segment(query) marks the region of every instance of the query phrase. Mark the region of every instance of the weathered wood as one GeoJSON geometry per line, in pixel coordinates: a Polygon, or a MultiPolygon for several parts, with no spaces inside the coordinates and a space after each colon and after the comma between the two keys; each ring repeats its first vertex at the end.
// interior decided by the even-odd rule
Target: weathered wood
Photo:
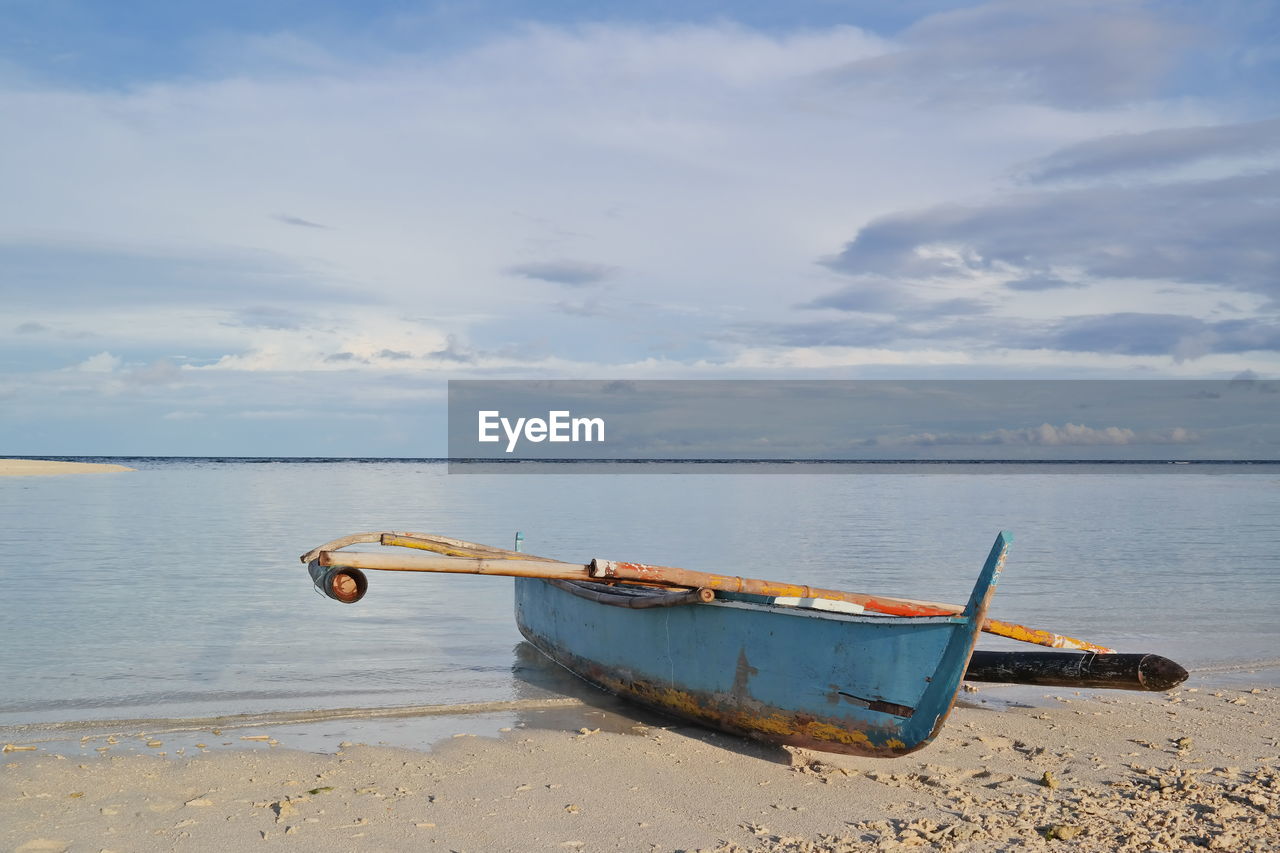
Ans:
{"type": "MultiPolygon", "coordinates": [[[[302,554],[303,562],[318,560],[321,566],[345,566],[370,570],[440,572],[603,582],[619,581],[656,587],[717,590],[766,596],[823,599],[852,603],[872,612],[900,616],[959,616],[965,609],[959,605],[825,589],[774,581],[721,575],[674,567],[597,559],[584,566],[432,534],[407,532],[355,533],[302,554]],[[364,552],[336,552],[347,545],[372,542],[436,552],[442,556],[377,554],[364,552]]],[[[981,630],[1015,640],[1055,648],[1072,649],[1111,654],[1112,649],[1072,637],[1000,620],[984,619],[981,630]]]]}
{"type": "Polygon", "coordinates": [[[783,582],[714,574],[675,567],[595,559],[590,565],[591,577],[601,580],[647,581],[692,588],[701,587],[714,590],[772,597],[838,600],[861,605],[866,609],[890,615],[907,616],[939,616],[960,614],[964,609],[957,605],[871,595],[792,584],[783,582]]]}
{"type": "Polygon", "coordinates": [[[1076,638],[1001,620],[988,619],[982,630],[988,633],[1023,642],[1055,648],[1093,652],[1104,654],[1115,654],[1114,649],[1076,638]]]}
{"type": "Polygon", "coordinates": [[[329,567],[336,566],[385,571],[428,572],[507,576],[591,581],[588,566],[545,560],[510,560],[503,558],[471,557],[459,557],[429,554],[408,554],[336,551],[325,550],[319,552],[317,559],[321,566],[329,567]]]}
{"type": "Polygon", "coordinates": [[[450,556],[489,557],[513,560],[540,560],[548,562],[560,562],[525,553],[441,537],[400,533],[386,533],[381,536],[380,544],[435,552],[450,556]]]}
{"type": "Polygon", "coordinates": [[[423,548],[444,553],[454,549],[464,556],[503,556],[509,558],[524,557],[528,555],[495,547],[439,535],[404,531],[381,531],[351,534],[323,544],[300,556],[300,561],[305,564],[317,559],[321,551],[336,551],[354,544],[369,544],[400,545],[404,547],[423,548]]]}
{"type": "MultiPolygon", "coordinates": [[[[658,582],[687,587],[697,587],[774,597],[818,598],[852,603],[874,612],[900,616],[960,615],[964,608],[958,605],[824,589],[773,581],[713,574],[679,568],[594,559],[591,564],[591,576],[602,579],[658,582]]],[[[987,619],[982,626],[983,631],[1015,640],[1057,648],[1077,649],[1103,653],[1114,653],[1112,649],[1068,636],[1004,621],[987,619]]]]}
{"type": "Polygon", "coordinates": [[[998,651],[974,651],[967,668],[965,680],[975,681],[1077,688],[1096,688],[1147,691],[1165,691],[1181,683],[1189,676],[1185,669],[1171,660],[1155,654],[1117,654],[998,651]]]}

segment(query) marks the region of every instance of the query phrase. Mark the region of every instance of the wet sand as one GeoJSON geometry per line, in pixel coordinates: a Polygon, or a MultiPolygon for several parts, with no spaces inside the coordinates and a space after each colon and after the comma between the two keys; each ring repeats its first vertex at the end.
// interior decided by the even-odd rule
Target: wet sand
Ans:
{"type": "Polygon", "coordinates": [[[135,469],[116,464],[72,462],[47,460],[2,458],[0,462],[0,476],[41,476],[71,474],[102,473],[134,471],[135,469]]]}
{"type": "Polygon", "coordinates": [[[569,707],[530,707],[494,738],[461,733],[426,751],[342,742],[333,754],[293,750],[286,730],[269,726],[89,737],[83,742],[14,742],[0,772],[0,848],[14,850],[235,849],[533,851],[620,850],[823,851],[925,849],[954,850],[1271,850],[1280,846],[1280,689],[1220,688],[1192,683],[1170,694],[1045,692],[1038,707],[990,708],[975,704],[1000,690],[966,693],[934,745],[897,760],[862,759],[767,746],[650,716],[569,707]]]}

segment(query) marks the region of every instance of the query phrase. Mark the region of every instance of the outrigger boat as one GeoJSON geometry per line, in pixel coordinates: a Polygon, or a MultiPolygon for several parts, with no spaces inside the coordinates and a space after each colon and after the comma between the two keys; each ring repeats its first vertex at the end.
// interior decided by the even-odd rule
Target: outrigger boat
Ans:
{"type": "Polygon", "coordinates": [[[1183,681],[1188,673],[1174,662],[1156,655],[1117,654],[1111,649],[1063,635],[988,618],[987,609],[1013,537],[999,533],[964,606],[862,594],[666,567],[598,559],[579,565],[431,534],[389,532],[351,534],[301,555],[320,592],[345,604],[361,600],[369,587],[364,570],[444,572],[515,577],[515,615],[521,634],[547,657],[599,688],[695,723],[760,740],[831,752],[884,757],[902,756],[926,745],[939,733],[964,680],[1164,691],[1183,681]],[[1073,652],[1038,653],[973,651],[979,631],[1073,652]],[[363,542],[435,553],[342,551],[363,542]]]}

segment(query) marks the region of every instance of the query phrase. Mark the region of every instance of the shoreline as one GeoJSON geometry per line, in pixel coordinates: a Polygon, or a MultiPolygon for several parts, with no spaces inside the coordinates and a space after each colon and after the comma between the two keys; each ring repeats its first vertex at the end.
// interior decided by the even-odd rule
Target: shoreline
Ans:
{"type": "Polygon", "coordinates": [[[0,458],[0,476],[51,476],[67,474],[84,474],[125,472],[136,471],[136,469],[117,464],[101,463],[72,462],[38,459],[0,458]]]}
{"type": "Polygon", "coordinates": [[[494,736],[476,736],[456,717],[444,718],[455,730],[428,750],[340,741],[333,753],[300,751],[304,738],[286,725],[207,730],[86,739],[63,755],[42,748],[5,753],[0,785],[5,820],[0,832],[0,848],[56,850],[93,843],[112,850],[180,843],[187,849],[214,850],[244,844],[302,844],[308,849],[613,850],[831,851],[925,847],[947,850],[1054,849],[1045,833],[1071,835],[1069,849],[1270,849],[1280,842],[1280,822],[1270,818],[1280,806],[1279,688],[1184,687],[1165,694],[1112,693],[1081,698],[1073,691],[1049,690],[1041,706],[957,706],[935,743],[909,756],[891,760],[849,757],[761,744],[647,714],[588,707],[524,707],[494,736]]]}
{"type": "MultiPolygon", "coordinates": [[[[241,729],[283,726],[317,727],[335,723],[358,725],[375,731],[380,727],[398,727],[432,719],[442,720],[518,713],[525,710],[600,711],[622,718],[648,714],[641,706],[601,690],[554,666],[535,683],[526,679],[519,698],[487,698],[427,704],[378,704],[299,708],[264,708],[195,716],[176,714],[99,716],[40,718],[46,711],[33,711],[38,716],[20,720],[3,718],[13,714],[0,714],[0,742],[55,743],[110,736],[132,737],[143,732],[177,733],[206,731],[212,728],[241,729]]],[[[1257,688],[1280,688],[1280,659],[1242,661],[1190,668],[1188,680],[1169,691],[1155,692],[1060,687],[984,682],[965,682],[955,706],[994,711],[1054,707],[1057,696],[1069,694],[1081,700],[1105,702],[1117,696],[1161,696],[1188,690],[1195,692],[1235,692],[1257,688]]],[[[81,713],[107,709],[106,704],[80,708],[81,713]]],[[[415,748],[429,748],[431,744],[420,742],[415,748]]],[[[149,705],[159,712],[165,706],[149,705]]]]}

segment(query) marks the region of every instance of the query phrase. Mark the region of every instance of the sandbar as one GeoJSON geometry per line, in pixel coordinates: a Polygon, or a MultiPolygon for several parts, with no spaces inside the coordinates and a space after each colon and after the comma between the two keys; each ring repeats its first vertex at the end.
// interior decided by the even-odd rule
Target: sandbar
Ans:
{"type": "Polygon", "coordinates": [[[29,459],[0,458],[0,476],[45,476],[54,475],[123,472],[137,470],[122,465],[106,463],[92,463],[29,459]]]}

